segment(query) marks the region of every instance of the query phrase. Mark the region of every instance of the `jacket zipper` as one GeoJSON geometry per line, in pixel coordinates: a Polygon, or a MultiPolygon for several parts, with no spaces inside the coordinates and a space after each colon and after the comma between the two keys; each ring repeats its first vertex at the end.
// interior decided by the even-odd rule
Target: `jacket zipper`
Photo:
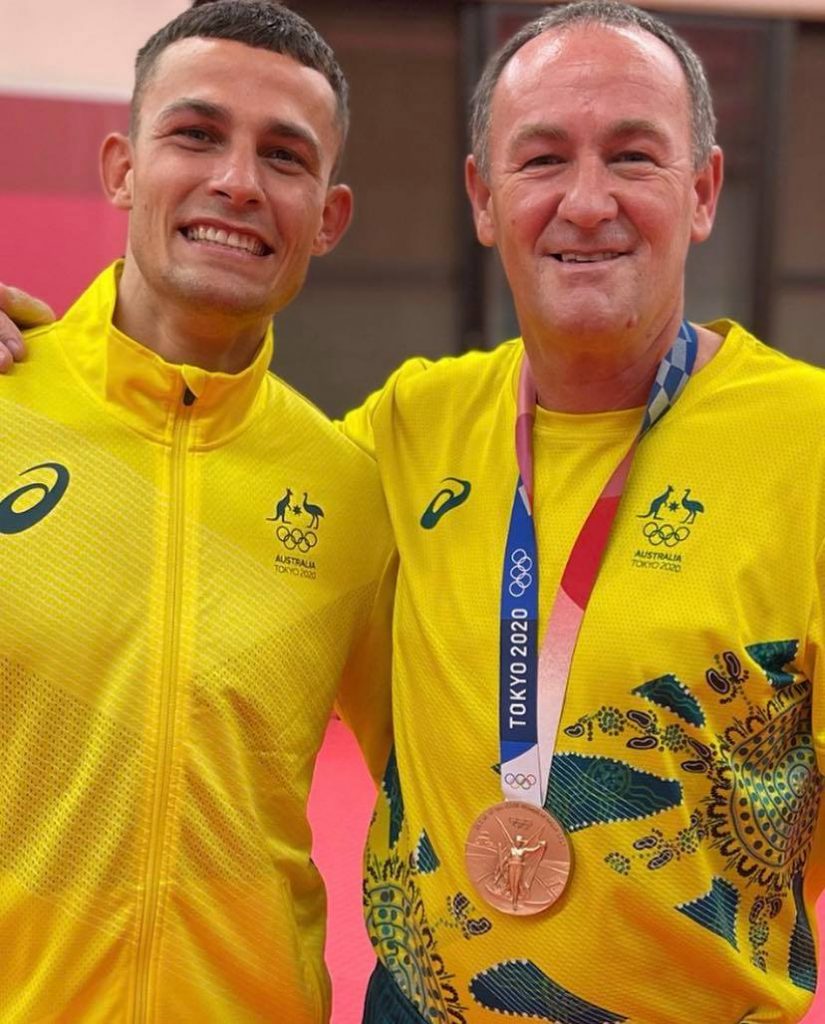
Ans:
{"type": "Polygon", "coordinates": [[[186,472],[186,445],[195,397],[187,386],[182,397],[182,407],[174,423],[171,452],[171,476],[164,635],[156,765],[156,775],[144,891],[141,908],[141,921],[136,954],[136,983],[133,1021],[137,1024],[145,1024],[149,1019],[149,994],[151,975],[151,961],[158,907],[165,830],[164,825],[168,804],[175,731],[174,727],[180,635],[180,617],[182,594],[182,551],[184,524],[186,472]]]}

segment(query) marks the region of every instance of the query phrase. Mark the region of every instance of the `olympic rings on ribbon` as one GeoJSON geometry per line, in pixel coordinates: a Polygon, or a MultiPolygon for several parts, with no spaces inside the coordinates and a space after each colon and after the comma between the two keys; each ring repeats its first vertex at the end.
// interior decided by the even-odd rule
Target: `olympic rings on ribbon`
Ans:
{"type": "Polygon", "coordinates": [[[276,535],[278,539],[284,546],[288,550],[298,550],[305,554],[315,547],[318,541],[317,536],[314,531],[310,530],[304,531],[296,527],[290,528],[282,525],[277,528],[276,535]]]}
{"type": "Polygon", "coordinates": [[[511,564],[510,573],[511,582],[508,588],[511,597],[520,599],[533,584],[533,577],[532,572],[533,560],[523,548],[519,548],[510,553],[511,564]]]}
{"type": "Polygon", "coordinates": [[[643,533],[651,545],[658,546],[663,544],[668,547],[673,547],[688,538],[691,532],[689,528],[685,526],[674,527],[667,523],[661,524],[651,521],[644,526],[643,533]]]}
{"type": "Polygon", "coordinates": [[[537,781],[535,776],[531,774],[526,775],[519,773],[518,774],[508,773],[504,778],[505,783],[509,786],[525,790],[531,789],[535,785],[537,781]]]}

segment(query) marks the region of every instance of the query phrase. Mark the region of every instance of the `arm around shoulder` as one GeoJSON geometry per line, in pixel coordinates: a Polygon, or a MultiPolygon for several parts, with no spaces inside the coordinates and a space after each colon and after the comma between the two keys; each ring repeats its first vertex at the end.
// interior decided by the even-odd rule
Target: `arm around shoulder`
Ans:
{"type": "Polygon", "coordinates": [[[25,344],[21,333],[23,329],[45,325],[55,320],[55,314],[46,303],[14,287],[0,284],[0,373],[8,371],[15,361],[21,361],[25,355],[25,344]]]}

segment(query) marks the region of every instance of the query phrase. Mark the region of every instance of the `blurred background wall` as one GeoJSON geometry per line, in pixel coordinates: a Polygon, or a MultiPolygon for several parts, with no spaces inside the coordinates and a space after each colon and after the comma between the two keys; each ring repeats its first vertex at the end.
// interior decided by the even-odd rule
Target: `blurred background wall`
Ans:
{"type": "MultiPolygon", "coordinates": [[[[496,257],[475,244],[462,182],[467,96],[485,58],[502,39],[540,9],[537,4],[376,0],[294,0],[293,5],[323,32],[335,48],[352,84],[353,128],[343,177],[356,188],[356,220],[339,250],[313,266],[307,290],[278,320],[275,369],[327,411],[337,415],[375,388],[402,359],[413,354],[436,356],[494,344],[517,330],[496,257]]],[[[825,124],[825,0],[658,0],[645,5],[660,10],[689,38],[706,61],[715,93],[728,178],[713,238],[690,257],[688,312],[695,319],[734,315],[779,349],[825,364],[825,124]]],[[[123,250],[124,217],[103,203],[97,181],[97,148],[105,131],[125,127],[134,52],[151,32],[184,7],[182,0],[44,0],[33,6],[0,0],[0,278],[34,290],[62,311],[97,270],[123,250]]]]}

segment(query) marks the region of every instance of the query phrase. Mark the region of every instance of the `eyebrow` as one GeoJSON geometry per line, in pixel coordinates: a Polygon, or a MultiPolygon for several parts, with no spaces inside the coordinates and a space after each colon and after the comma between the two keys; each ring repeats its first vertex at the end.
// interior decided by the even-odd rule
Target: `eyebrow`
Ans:
{"type": "Polygon", "coordinates": [[[522,126],[513,138],[510,146],[511,150],[522,143],[529,142],[535,139],[541,139],[551,141],[566,141],[569,137],[569,133],[556,125],[544,122],[535,122],[522,126]]]}
{"type": "Polygon", "coordinates": [[[623,119],[611,127],[610,136],[614,138],[625,138],[631,136],[646,136],[664,143],[667,139],[665,132],[655,122],[645,119],[623,119]]]}
{"type": "MultiPolygon", "coordinates": [[[[233,118],[228,108],[202,99],[184,97],[169,104],[160,111],[156,121],[160,122],[181,113],[191,113],[219,123],[228,124],[233,118]]],[[[275,119],[267,123],[263,129],[266,134],[294,140],[304,144],[310,149],[314,159],[320,162],[321,152],[320,144],[314,134],[295,122],[275,119]]]]}

